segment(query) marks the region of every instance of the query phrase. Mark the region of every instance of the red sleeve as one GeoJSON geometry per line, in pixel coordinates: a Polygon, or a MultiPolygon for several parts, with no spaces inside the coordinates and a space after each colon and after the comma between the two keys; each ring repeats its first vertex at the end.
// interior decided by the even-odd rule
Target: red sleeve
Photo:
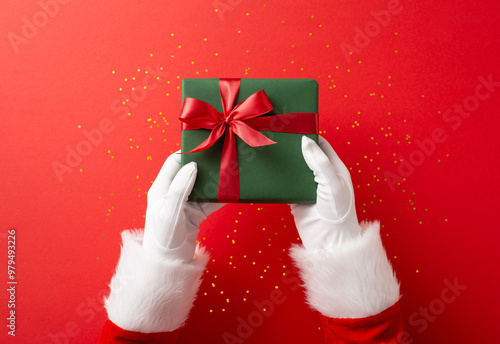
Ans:
{"type": "Polygon", "coordinates": [[[408,340],[404,331],[404,326],[400,310],[399,302],[395,304],[384,311],[376,315],[364,318],[354,319],[343,318],[339,319],[324,317],[321,318],[323,325],[327,344],[350,344],[354,343],[361,344],[409,344],[408,340]]]}
{"type": "Polygon", "coordinates": [[[122,329],[109,320],[107,320],[102,331],[97,344],[128,344],[133,343],[156,344],[174,344],[177,338],[179,330],[176,330],[172,332],[145,333],[129,331],[122,329]]]}

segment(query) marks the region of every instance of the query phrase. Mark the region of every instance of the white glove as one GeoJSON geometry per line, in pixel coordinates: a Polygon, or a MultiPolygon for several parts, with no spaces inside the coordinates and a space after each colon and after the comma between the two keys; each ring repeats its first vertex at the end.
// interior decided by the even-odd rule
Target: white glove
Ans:
{"type": "Polygon", "coordinates": [[[224,204],[216,203],[205,203],[187,202],[188,197],[194,185],[197,173],[197,167],[195,161],[181,167],[181,156],[176,152],[168,157],[151,187],[147,195],[148,203],[146,215],[143,249],[150,253],[166,259],[180,259],[189,263],[193,258],[196,246],[196,241],[199,231],[199,225],[208,215],[224,206],[224,204]]]}
{"type": "Polygon", "coordinates": [[[319,136],[319,146],[312,140],[303,135],[302,142],[302,150],[305,161],[314,174],[317,185],[317,202],[313,204],[297,204],[291,205],[292,212],[299,235],[306,250],[316,250],[331,249],[353,239],[359,235],[361,230],[356,213],[353,187],[349,172],[329,143],[319,136]]]}

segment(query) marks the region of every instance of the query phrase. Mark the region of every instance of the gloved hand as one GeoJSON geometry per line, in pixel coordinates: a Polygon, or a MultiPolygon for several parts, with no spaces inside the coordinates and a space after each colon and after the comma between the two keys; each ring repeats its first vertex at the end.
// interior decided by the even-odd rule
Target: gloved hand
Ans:
{"type": "Polygon", "coordinates": [[[194,185],[197,173],[196,163],[192,162],[181,168],[181,156],[176,152],[168,157],[151,187],[147,196],[148,202],[146,216],[143,249],[150,253],[166,259],[180,259],[186,262],[191,261],[195,252],[197,236],[199,232],[199,224],[211,214],[225,205],[220,203],[205,203],[187,202],[188,197],[194,185]]]}
{"type": "Polygon", "coordinates": [[[296,204],[290,205],[297,229],[306,250],[313,250],[332,249],[358,236],[361,230],[356,213],[353,187],[349,172],[329,143],[319,136],[319,146],[312,140],[303,135],[302,142],[302,150],[305,161],[314,174],[317,186],[317,202],[313,204],[296,204]]]}

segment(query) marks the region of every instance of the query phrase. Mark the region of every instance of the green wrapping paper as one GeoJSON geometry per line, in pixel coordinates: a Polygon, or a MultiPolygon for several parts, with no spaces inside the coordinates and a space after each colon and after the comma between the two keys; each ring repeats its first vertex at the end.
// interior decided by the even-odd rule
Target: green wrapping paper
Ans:
{"type": "MultiPolygon", "coordinates": [[[[260,130],[263,135],[276,142],[276,144],[252,148],[236,135],[237,156],[237,168],[239,172],[239,203],[315,203],[317,185],[314,181],[314,175],[305,163],[301,148],[302,133],[295,133],[260,130]]],[[[235,105],[240,103],[256,92],[264,89],[274,109],[263,116],[271,116],[290,113],[318,113],[318,83],[313,79],[242,79],[235,105]]],[[[182,154],[181,160],[182,166],[194,160],[198,168],[197,179],[189,200],[201,202],[218,202],[219,173],[225,133],[217,142],[207,149],[199,152],[182,154]]],[[[186,97],[194,98],[210,104],[219,112],[223,112],[219,87],[219,79],[183,79],[182,84],[182,103],[186,97]]],[[[210,135],[211,130],[203,129],[182,130],[181,140],[182,152],[187,152],[195,148],[210,135]]],[[[283,127],[283,123],[278,116],[272,121],[273,131],[283,127]]],[[[305,135],[317,142],[318,137],[317,133],[305,135]]],[[[307,120],[316,122],[317,129],[317,116],[311,116],[307,120]]]]}

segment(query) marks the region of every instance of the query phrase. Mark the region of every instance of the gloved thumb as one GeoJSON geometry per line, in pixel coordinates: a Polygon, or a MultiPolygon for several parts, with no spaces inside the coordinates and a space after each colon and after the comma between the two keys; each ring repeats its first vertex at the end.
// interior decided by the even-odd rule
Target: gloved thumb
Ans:
{"type": "Polygon", "coordinates": [[[184,203],[186,202],[188,197],[192,190],[196,179],[197,173],[197,166],[195,161],[189,163],[184,166],[178,171],[171,184],[168,191],[168,194],[173,196],[181,202],[184,203]]]}
{"type": "Polygon", "coordinates": [[[349,181],[339,172],[330,159],[316,143],[310,138],[303,136],[302,141],[302,150],[304,158],[308,166],[314,172],[314,179],[318,185],[317,192],[317,200],[316,207],[319,214],[323,217],[336,223],[340,223],[346,219],[351,207],[352,200],[352,188],[349,181]]]}

